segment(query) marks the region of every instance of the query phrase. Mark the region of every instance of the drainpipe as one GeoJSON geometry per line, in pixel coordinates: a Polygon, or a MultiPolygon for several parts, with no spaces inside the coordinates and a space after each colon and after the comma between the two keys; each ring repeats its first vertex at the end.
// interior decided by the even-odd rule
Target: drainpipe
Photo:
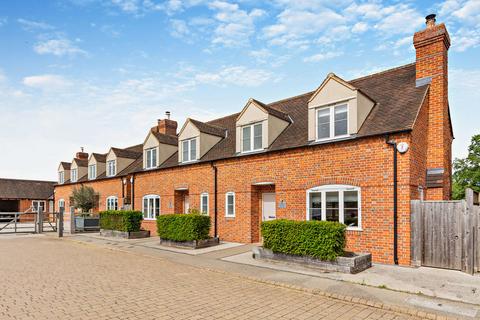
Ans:
{"type": "Polygon", "coordinates": [[[392,147],[393,153],[393,195],[394,199],[393,208],[393,216],[394,244],[393,242],[394,248],[394,264],[398,266],[398,225],[397,221],[398,211],[398,195],[397,172],[397,143],[393,140],[389,140],[389,136],[386,136],[386,143],[392,147]]]}
{"type": "Polygon", "coordinates": [[[131,190],[131,207],[133,211],[134,209],[134,200],[135,202],[134,193],[134,179],[135,181],[134,176],[136,175],[132,174],[131,178],[130,176],[131,190]]]}
{"type": "Polygon", "coordinates": [[[217,224],[218,216],[218,196],[217,198],[218,190],[218,168],[216,167],[214,162],[210,162],[214,172],[214,237],[218,237],[218,222],[217,224]]]}

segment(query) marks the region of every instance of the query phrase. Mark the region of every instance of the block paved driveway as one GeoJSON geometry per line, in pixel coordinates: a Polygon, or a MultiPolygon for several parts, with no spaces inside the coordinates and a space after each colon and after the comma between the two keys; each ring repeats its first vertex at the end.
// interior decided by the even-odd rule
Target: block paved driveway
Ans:
{"type": "Polygon", "coordinates": [[[172,262],[165,259],[111,250],[95,246],[47,237],[25,237],[17,236],[0,240],[0,319],[383,319],[414,319],[407,316],[370,307],[349,303],[295,290],[243,279],[234,275],[223,274],[172,262]]]}

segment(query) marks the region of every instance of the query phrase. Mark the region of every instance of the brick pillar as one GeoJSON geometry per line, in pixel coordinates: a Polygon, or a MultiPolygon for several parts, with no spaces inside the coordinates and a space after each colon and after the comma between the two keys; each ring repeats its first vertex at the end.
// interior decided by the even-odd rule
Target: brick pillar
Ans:
{"type": "Polygon", "coordinates": [[[425,29],[415,33],[414,38],[414,44],[416,51],[416,77],[418,85],[430,82],[429,96],[428,135],[427,160],[427,169],[443,169],[443,186],[427,189],[426,196],[426,200],[450,200],[451,188],[451,145],[453,139],[449,113],[448,96],[448,50],[450,46],[450,40],[448,32],[444,24],[435,25],[435,16],[430,14],[427,18],[427,25],[425,29]]]}

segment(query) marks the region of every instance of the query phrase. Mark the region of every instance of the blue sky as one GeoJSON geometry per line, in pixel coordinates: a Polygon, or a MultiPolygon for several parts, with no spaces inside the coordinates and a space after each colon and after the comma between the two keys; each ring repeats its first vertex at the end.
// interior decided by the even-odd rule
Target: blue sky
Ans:
{"type": "Polygon", "coordinates": [[[415,53],[412,44],[413,32],[424,28],[424,15],[437,12],[437,21],[446,23],[452,39],[449,64],[450,72],[450,104],[455,134],[454,157],[465,156],[470,137],[480,131],[480,0],[411,1],[307,0],[275,0],[264,2],[249,0],[206,1],[202,0],[110,0],[28,1],[19,0],[0,2],[0,144],[4,151],[0,159],[0,177],[55,179],[58,161],[69,161],[81,146],[88,152],[107,152],[110,146],[123,147],[142,142],[151,126],[169,110],[180,127],[187,116],[207,120],[240,111],[249,98],[253,97],[266,103],[315,89],[330,71],[349,79],[414,61],[415,53]]]}

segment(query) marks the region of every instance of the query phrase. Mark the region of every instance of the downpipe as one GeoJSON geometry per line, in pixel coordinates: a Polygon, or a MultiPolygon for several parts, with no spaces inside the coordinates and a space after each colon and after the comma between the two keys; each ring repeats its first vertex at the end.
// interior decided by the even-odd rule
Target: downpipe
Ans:
{"type": "Polygon", "coordinates": [[[394,259],[394,264],[396,265],[400,264],[398,262],[398,197],[397,168],[398,164],[397,155],[397,142],[389,139],[389,136],[386,136],[386,144],[392,147],[393,153],[393,199],[394,203],[393,204],[393,221],[394,241],[393,245],[394,245],[393,251],[394,259]]]}

